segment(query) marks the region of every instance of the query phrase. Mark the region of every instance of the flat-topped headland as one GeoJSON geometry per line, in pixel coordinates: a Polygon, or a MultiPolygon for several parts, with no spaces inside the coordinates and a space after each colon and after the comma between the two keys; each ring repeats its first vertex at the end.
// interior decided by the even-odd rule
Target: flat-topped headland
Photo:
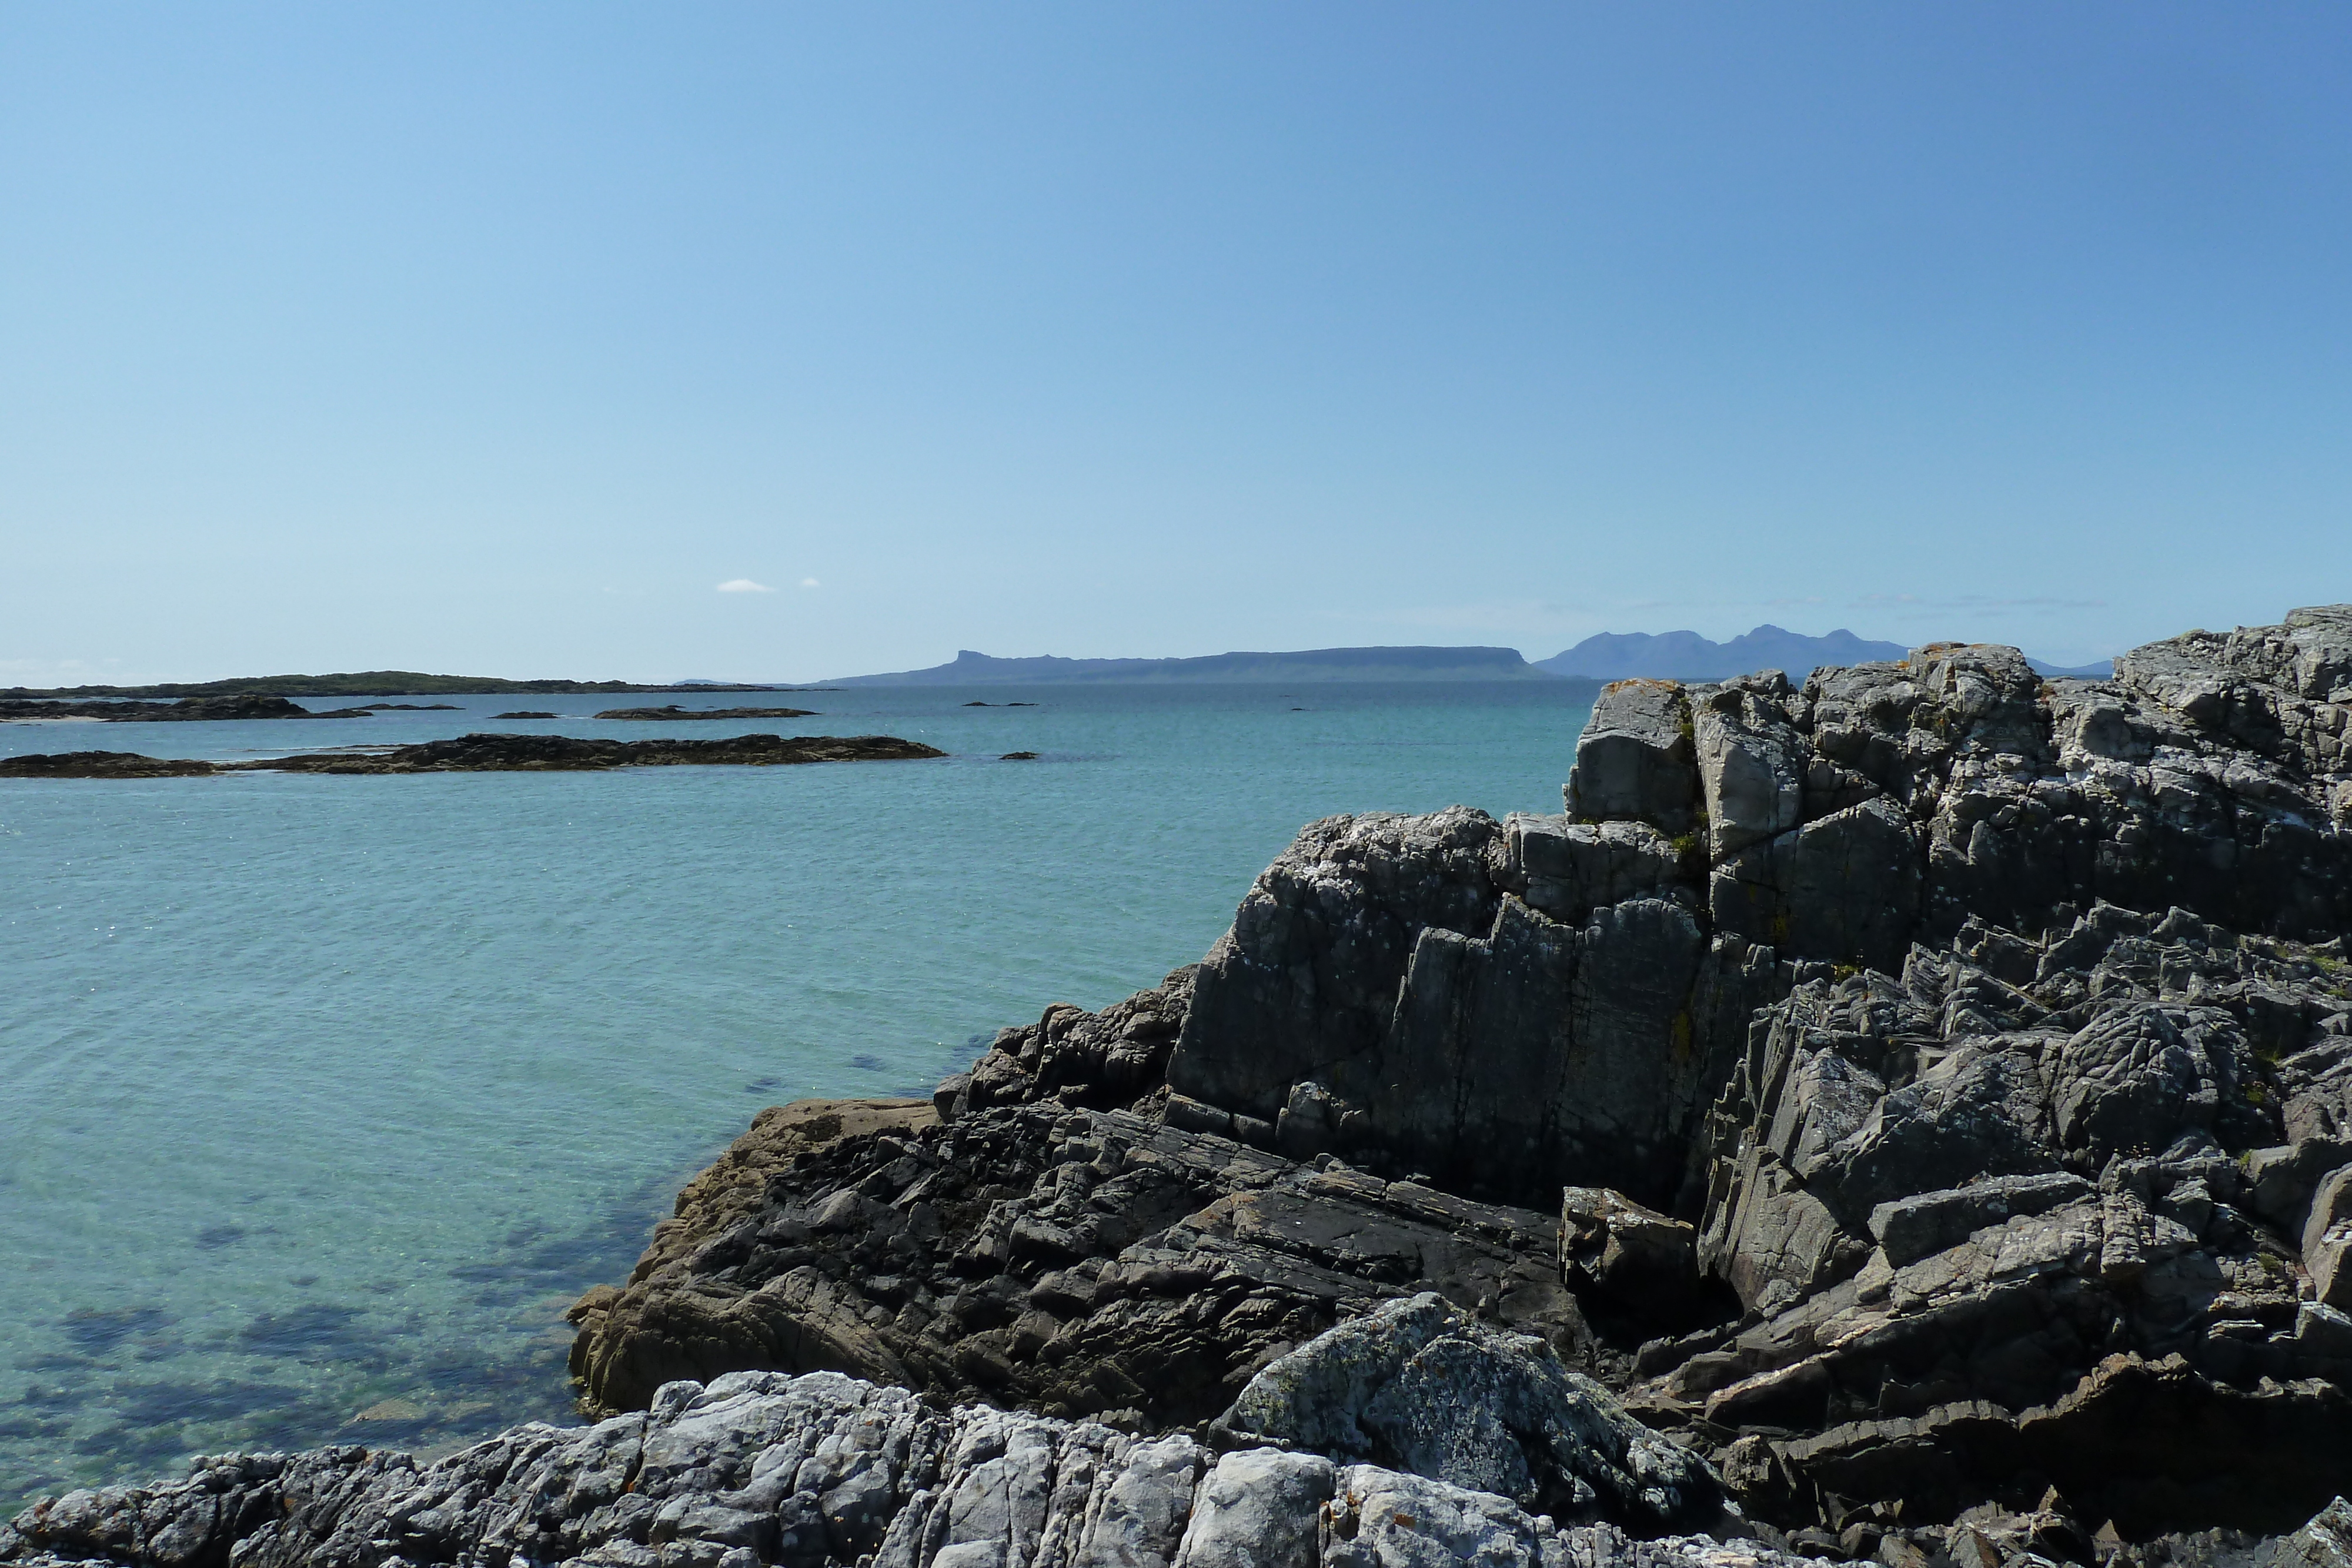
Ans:
{"type": "Polygon", "coordinates": [[[772,766],[838,761],[915,760],[945,757],[940,748],[894,737],[784,737],[759,734],[709,739],[618,740],[477,733],[458,737],[373,750],[318,753],[235,762],[155,758],[130,753],[90,751],[0,758],[0,778],[109,778],[197,777],[255,771],[381,775],[469,771],[578,771],[644,767],[725,765],[772,766]]]}
{"type": "Polygon", "coordinates": [[[572,1361],[593,1426],[520,1427],[432,1464],[355,1448],[204,1460],[185,1481],[68,1495],[0,1531],[0,1561],[198,1564],[597,1563],[620,1568],[1272,1563],[1780,1564],[1784,1553],[1914,1565],[2352,1562],[2352,605],[2137,648],[2104,681],[2043,677],[2009,647],[1934,643],[1895,660],[1707,684],[1627,680],[1601,690],[1555,815],[1340,816],[1310,824],[1260,877],[1205,958],[1100,1011],[1052,1006],[923,1100],[810,1103],[769,1110],[680,1196],[629,1277],[579,1299],[572,1361]]]}

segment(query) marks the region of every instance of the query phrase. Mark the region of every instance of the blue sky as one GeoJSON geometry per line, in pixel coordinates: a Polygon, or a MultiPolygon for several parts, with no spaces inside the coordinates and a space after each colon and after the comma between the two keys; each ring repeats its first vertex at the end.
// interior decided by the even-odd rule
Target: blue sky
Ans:
{"type": "Polygon", "coordinates": [[[0,684],[394,666],[521,675],[819,677],[988,653],[1146,655],[1377,643],[1505,643],[1542,657],[1595,631],[1850,627],[1868,637],[2000,639],[2072,663],[2191,626],[2260,622],[2352,591],[2352,10],[2307,5],[142,5],[52,3],[0,9],[0,684]]]}

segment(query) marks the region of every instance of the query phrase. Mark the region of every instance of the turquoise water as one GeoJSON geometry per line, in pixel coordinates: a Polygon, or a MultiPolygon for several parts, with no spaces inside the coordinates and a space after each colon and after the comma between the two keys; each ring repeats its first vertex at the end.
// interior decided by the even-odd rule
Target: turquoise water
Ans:
{"type": "MultiPolygon", "coordinates": [[[[1580,686],[1521,685],[843,691],[785,700],[824,710],[810,719],[691,726],[689,733],[896,733],[950,750],[948,761],[386,778],[256,776],[145,781],[0,780],[0,1517],[32,1492],[162,1472],[193,1451],[351,1441],[434,1448],[528,1417],[569,1418],[562,1309],[589,1283],[622,1279],[677,1186],[765,1105],[803,1096],[926,1092],[992,1030],[1062,999],[1100,1007],[1204,952],[1255,873],[1307,820],[1344,810],[1554,810],[1585,710],[1580,686]],[[1039,707],[966,709],[973,695],[1039,707]]],[[[682,730],[586,719],[614,697],[450,697],[467,711],[310,723],[0,725],[0,754],[97,748],[222,758],[507,728],[633,737],[682,730]],[[490,723],[515,706],[562,712],[562,723],[490,723]]]]}

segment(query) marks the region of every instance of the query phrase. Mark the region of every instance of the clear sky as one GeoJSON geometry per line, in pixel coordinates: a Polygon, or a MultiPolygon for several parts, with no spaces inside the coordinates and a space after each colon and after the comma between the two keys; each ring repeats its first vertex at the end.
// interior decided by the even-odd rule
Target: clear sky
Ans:
{"type": "Polygon", "coordinates": [[[995,654],[1153,655],[1380,643],[1504,643],[1540,658],[1593,632],[1849,627],[1869,638],[1990,638],[2074,663],[2191,626],[2254,622],[2352,591],[2352,9],[2339,4],[1180,5],[142,5],[26,0],[0,8],[0,685],[392,666],[516,675],[810,678],[995,654]]]}

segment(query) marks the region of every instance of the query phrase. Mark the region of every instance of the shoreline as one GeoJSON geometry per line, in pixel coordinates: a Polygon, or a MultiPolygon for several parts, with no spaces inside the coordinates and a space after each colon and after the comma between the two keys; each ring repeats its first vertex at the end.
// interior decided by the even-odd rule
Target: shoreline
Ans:
{"type": "MultiPolygon", "coordinates": [[[[2042,681],[2009,649],[1943,645],[1808,682],[1625,683],[1602,694],[1556,816],[1368,815],[1314,822],[1265,872],[1204,962],[1097,1013],[1054,1006],[919,1101],[773,1107],[684,1189],[625,1285],[594,1287],[575,1303],[574,1369],[614,1417],[563,1438],[575,1478],[598,1443],[655,1448],[686,1417],[772,1446],[778,1411],[923,1394],[920,1408],[1131,1478],[1147,1447],[1186,1472],[1187,1531],[1216,1516],[1215,1477],[1277,1490],[1291,1474],[1312,1506],[1251,1528],[1315,1530],[1317,1561],[1351,1563],[1356,1490],[1417,1492],[1537,1561],[1570,1530],[1589,1554],[1647,1535],[1675,1563],[1720,1549],[1885,1562],[2161,1559],[2202,1529],[2310,1536],[2352,1466],[2352,606],[2219,638],[2198,632],[2126,654],[2113,682],[2042,681]],[[1706,1546],[1594,1480],[1633,1442],[1703,1462],[1739,1512],[1706,1546]],[[1337,1343],[1379,1375],[1351,1395],[1319,1380],[1337,1343]],[[1371,1343],[1435,1286],[1426,1338],[1371,1343]],[[1457,1431],[1446,1412],[1483,1410],[1501,1425],[1457,1431]]],[[[563,1527],[614,1564],[785,1554],[789,1493],[748,1507],[695,1482],[679,1505],[751,1514],[672,1531],[587,1509],[563,1527]]],[[[893,1473],[870,1521],[919,1568],[951,1550],[920,1496],[947,1469],[893,1473]]],[[[278,1499],[283,1473],[238,1485],[278,1499]]]]}

